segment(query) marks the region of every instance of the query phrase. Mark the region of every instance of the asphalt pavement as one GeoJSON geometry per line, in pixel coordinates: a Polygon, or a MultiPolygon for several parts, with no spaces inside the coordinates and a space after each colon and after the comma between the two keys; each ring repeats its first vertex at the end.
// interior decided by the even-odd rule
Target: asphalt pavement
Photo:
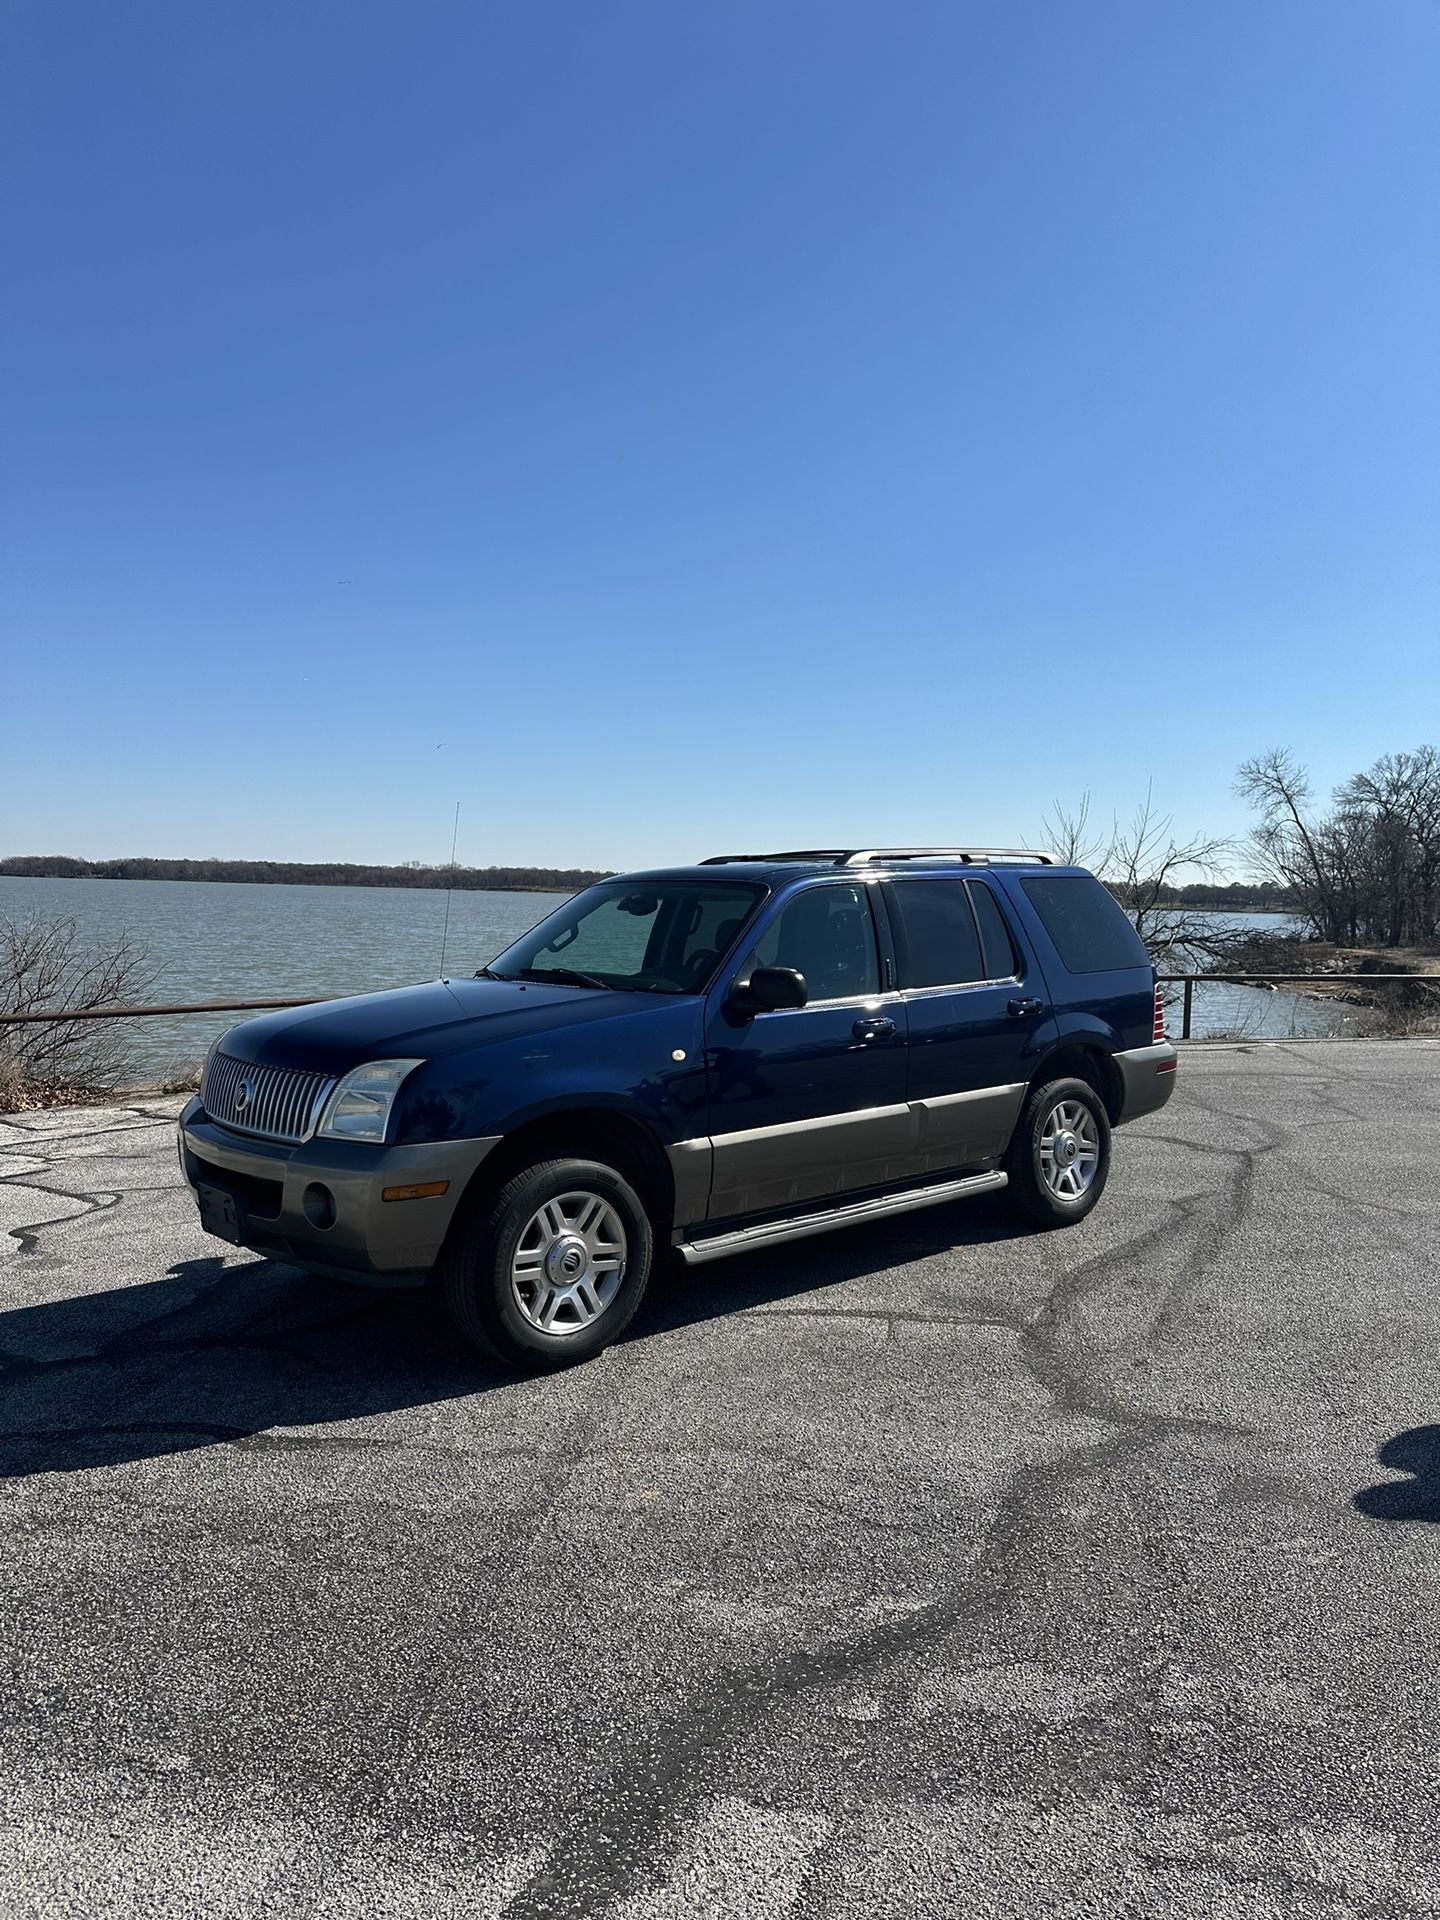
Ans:
{"type": "Polygon", "coordinates": [[[1167,1110],[1120,1132],[1109,1192],[1081,1228],[1050,1234],[1020,1228],[1000,1195],[661,1278],[624,1343],[588,1367],[520,1380],[458,1350],[428,1300],[319,1282],[204,1237],[175,1165],[172,1100],[0,1121],[0,1913],[4,1919],[307,1915],[543,1920],[1145,1916],[1145,1920],[1440,1915],[1440,1043],[1352,1042],[1193,1048],[1167,1110]]]}

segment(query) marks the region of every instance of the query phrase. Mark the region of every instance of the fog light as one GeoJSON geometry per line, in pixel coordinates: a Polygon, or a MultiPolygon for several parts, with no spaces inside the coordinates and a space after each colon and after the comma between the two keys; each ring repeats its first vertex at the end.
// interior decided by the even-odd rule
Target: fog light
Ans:
{"type": "Polygon", "coordinates": [[[334,1196],[327,1187],[319,1183],[312,1183],[305,1188],[302,1198],[303,1211],[308,1222],[317,1229],[324,1230],[333,1226],[336,1216],[334,1196]]]}

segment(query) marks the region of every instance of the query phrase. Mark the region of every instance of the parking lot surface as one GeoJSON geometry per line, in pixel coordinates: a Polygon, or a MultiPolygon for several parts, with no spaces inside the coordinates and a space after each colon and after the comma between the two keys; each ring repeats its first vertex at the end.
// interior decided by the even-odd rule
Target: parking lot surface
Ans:
{"type": "Polygon", "coordinates": [[[172,1100],[0,1122],[0,1638],[2,1642],[0,1915],[392,1916],[661,1920],[666,1916],[1281,1916],[1440,1915],[1440,1045],[1359,1042],[1191,1050],[1169,1109],[1120,1133],[1110,1191],[1089,1221],[1062,1234],[1019,1229],[1000,1195],[662,1278],[624,1343],[595,1363],[548,1379],[517,1380],[458,1350],[425,1297],[345,1290],[206,1239],[175,1167],[172,1100]]]}

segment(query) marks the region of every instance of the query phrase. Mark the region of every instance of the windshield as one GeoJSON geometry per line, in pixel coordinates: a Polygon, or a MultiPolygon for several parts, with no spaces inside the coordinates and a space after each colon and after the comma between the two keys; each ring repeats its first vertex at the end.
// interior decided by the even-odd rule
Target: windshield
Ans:
{"type": "Polygon", "coordinates": [[[485,974],[506,979],[546,979],[558,984],[681,994],[701,992],[764,896],[765,888],[751,884],[716,881],[661,881],[649,884],[626,881],[599,884],[574,897],[489,964],[485,974]]]}

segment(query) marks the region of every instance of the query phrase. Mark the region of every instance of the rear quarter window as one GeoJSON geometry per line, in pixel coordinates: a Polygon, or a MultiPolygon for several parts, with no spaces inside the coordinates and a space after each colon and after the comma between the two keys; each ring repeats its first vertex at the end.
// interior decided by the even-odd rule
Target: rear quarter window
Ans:
{"type": "Polygon", "coordinates": [[[1149,955],[1126,914],[1103,885],[1091,875],[1024,876],[1020,882],[1065,967],[1072,975],[1150,967],[1149,955]]]}
{"type": "Polygon", "coordinates": [[[983,944],[985,975],[990,981],[1018,976],[1020,965],[1003,914],[989,887],[981,881],[967,881],[967,887],[976,916],[983,944]]]}

